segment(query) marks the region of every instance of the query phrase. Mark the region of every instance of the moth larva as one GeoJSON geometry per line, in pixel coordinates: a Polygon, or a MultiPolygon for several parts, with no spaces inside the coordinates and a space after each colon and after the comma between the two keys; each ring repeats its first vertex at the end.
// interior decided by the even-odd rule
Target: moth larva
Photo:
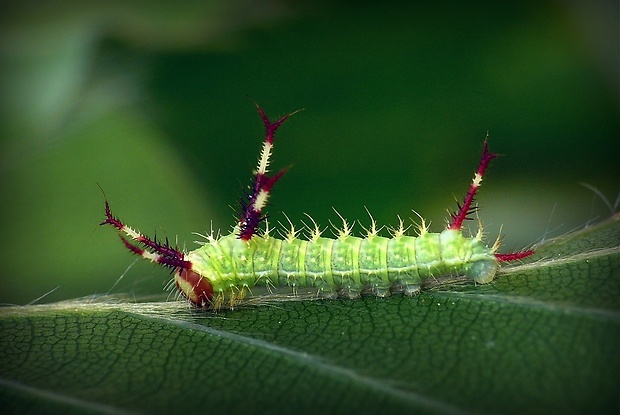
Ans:
{"type": "Polygon", "coordinates": [[[242,210],[237,224],[231,234],[220,238],[209,237],[207,242],[196,250],[186,253],[177,248],[142,235],[123,223],[112,214],[108,201],[104,201],[106,218],[100,225],[110,225],[116,228],[123,243],[133,253],[172,269],[176,285],[182,294],[195,306],[217,310],[227,303],[232,307],[240,302],[254,285],[287,286],[294,288],[313,287],[321,297],[343,296],[354,298],[366,293],[382,297],[396,291],[411,295],[417,294],[428,279],[452,275],[465,275],[477,283],[487,283],[493,280],[500,263],[517,260],[533,254],[532,250],[504,254],[496,253],[498,246],[488,247],[482,242],[481,232],[475,237],[465,237],[461,231],[463,223],[473,211],[472,204],[487,167],[496,155],[488,151],[486,139],[479,165],[463,202],[452,216],[449,225],[440,233],[429,233],[423,220],[418,236],[407,236],[403,224],[394,230],[391,238],[379,236],[373,219],[365,238],[353,236],[345,219],[336,239],[323,237],[318,226],[312,229],[309,240],[298,239],[292,230],[286,239],[278,239],[258,229],[265,217],[263,212],[273,185],[283,176],[284,170],[269,177],[268,170],[276,130],[292,113],[272,123],[257,104],[257,109],[265,127],[265,138],[253,184],[242,205],[242,210]]]}

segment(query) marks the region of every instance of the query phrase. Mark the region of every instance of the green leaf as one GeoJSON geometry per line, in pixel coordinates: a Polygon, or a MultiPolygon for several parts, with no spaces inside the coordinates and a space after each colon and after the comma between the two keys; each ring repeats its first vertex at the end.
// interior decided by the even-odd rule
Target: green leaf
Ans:
{"type": "Polygon", "coordinates": [[[0,315],[0,397],[5,412],[141,412],[156,413],[209,411],[247,413],[612,413],[619,405],[620,271],[620,215],[606,222],[540,245],[532,261],[504,269],[492,284],[481,286],[460,283],[431,289],[414,298],[396,296],[386,299],[290,301],[211,313],[192,310],[182,301],[138,303],[100,298],[36,306],[2,308],[0,315]]]}

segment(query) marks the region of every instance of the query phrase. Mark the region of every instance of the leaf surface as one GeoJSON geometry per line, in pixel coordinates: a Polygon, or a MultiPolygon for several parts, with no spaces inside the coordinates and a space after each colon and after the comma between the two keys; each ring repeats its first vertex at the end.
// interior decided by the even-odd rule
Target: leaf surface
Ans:
{"type": "Polygon", "coordinates": [[[609,413],[619,407],[620,272],[620,217],[616,215],[605,223],[541,244],[532,260],[504,269],[492,284],[482,286],[462,283],[436,287],[414,298],[395,296],[385,299],[288,301],[210,313],[190,309],[182,301],[139,303],[101,298],[25,307],[7,307],[0,310],[0,399],[11,412],[139,412],[160,413],[214,410],[235,413],[609,413]]]}

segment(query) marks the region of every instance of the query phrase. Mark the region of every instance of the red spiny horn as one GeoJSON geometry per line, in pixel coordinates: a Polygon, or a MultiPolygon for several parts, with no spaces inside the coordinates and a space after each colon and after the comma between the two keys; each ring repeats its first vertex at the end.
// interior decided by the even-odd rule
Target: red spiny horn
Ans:
{"type": "Polygon", "coordinates": [[[268,168],[270,161],[275,133],[282,123],[298,111],[286,115],[274,122],[270,121],[263,110],[257,104],[256,106],[259,114],[265,126],[265,138],[256,171],[253,185],[250,193],[246,195],[247,200],[242,200],[242,212],[238,221],[239,231],[239,238],[243,240],[250,240],[258,231],[258,227],[264,219],[262,212],[266,205],[271,190],[273,186],[283,175],[287,171],[284,169],[272,176],[268,176],[268,168]]]}
{"type": "Polygon", "coordinates": [[[488,151],[487,137],[484,142],[483,147],[483,151],[478,168],[466,195],[463,201],[462,205],[458,204],[458,211],[451,215],[451,221],[447,229],[461,230],[464,220],[469,220],[468,215],[472,213],[472,204],[479,187],[484,176],[485,171],[489,164],[497,155],[488,151]]]}
{"type": "Polygon", "coordinates": [[[174,269],[192,269],[192,263],[186,260],[183,252],[175,248],[171,247],[167,239],[165,243],[159,243],[156,238],[152,239],[134,230],[121,222],[118,218],[114,216],[107,200],[105,202],[105,211],[106,219],[99,224],[102,225],[110,225],[116,228],[120,232],[124,233],[134,240],[145,247],[145,249],[133,244],[127,239],[121,235],[119,235],[125,247],[135,254],[167,267],[174,269]]]}
{"type": "Polygon", "coordinates": [[[505,254],[497,253],[495,254],[496,258],[501,262],[507,262],[519,260],[527,257],[536,253],[532,250],[526,250],[526,251],[510,253],[503,253],[505,254]]]}

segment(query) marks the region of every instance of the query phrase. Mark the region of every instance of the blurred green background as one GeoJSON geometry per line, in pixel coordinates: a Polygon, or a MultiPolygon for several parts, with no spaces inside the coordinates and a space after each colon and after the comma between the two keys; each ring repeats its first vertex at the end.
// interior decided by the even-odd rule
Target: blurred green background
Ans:
{"type": "MultiPolygon", "coordinates": [[[[579,182],[590,183],[614,203],[620,189],[620,148],[618,64],[618,1],[570,2],[544,1],[500,2],[356,2],[334,1],[272,1],[118,2],[3,2],[0,11],[1,106],[0,189],[2,201],[2,285],[0,303],[25,304],[57,287],[43,302],[107,292],[134,261],[111,229],[97,227],[103,216],[103,197],[97,185],[102,185],[117,216],[145,233],[177,239],[180,245],[195,249],[193,232],[230,231],[241,192],[248,185],[261,145],[263,129],[251,100],[257,101],[272,118],[305,107],[279,130],[272,168],[294,166],[275,188],[269,209],[271,222],[285,221],[282,211],[298,226],[307,211],[320,225],[339,221],[332,206],[346,218],[368,225],[366,206],[380,225],[396,225],[396,214],[408,219],[415,208],[438,231],[444,226],[446,214],[464,194],[477,163],[484,137],[489,130],[491,149],[505,156],[494,162],[478,200],[488,239],[493,242],[503,224],[504,250],[518,249],[586,225],[612,214],[601,199],[579,182]]],[[[166,271],[139,260],[112,291],[137,295],[158,294],[169,278],[166,271]]]]}

